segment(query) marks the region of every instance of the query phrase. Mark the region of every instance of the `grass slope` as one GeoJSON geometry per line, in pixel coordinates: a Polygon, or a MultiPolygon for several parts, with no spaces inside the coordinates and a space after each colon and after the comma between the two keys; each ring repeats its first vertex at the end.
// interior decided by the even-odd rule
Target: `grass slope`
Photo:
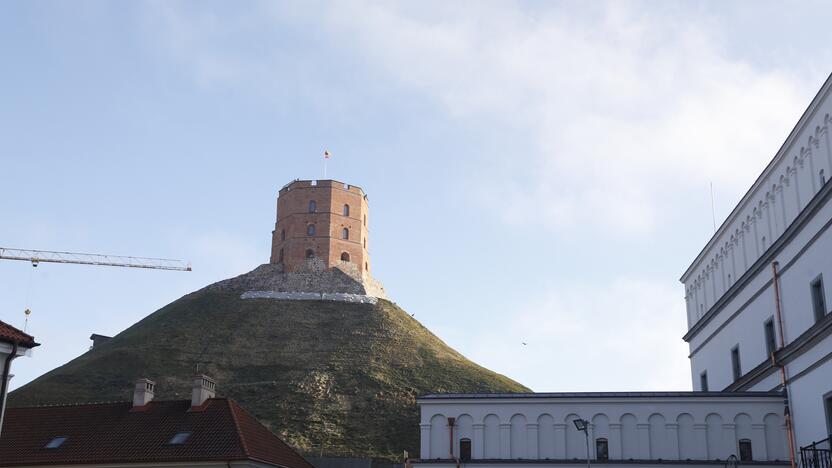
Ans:
{"type": "Polygon", "coordinates": [[[17,406],[131,399],[133,380],[144,376],[157,382],[156,399],[190,398],[190,382],[197,369],[218,379],[218,393],[234,398],[283,439],[304,453],[394,459],[404,450],[418,454],[418,412],[414,397],[431,392],[521,392],[529,390],[508,378],[481,367],[461,356],[394,304],[381,300],[377,305],[316,301],[241,300],[238,294],[202,291],[185,296],[152,314],[103,345],[42,376],[9,395],[9,405],[17,406]]]}

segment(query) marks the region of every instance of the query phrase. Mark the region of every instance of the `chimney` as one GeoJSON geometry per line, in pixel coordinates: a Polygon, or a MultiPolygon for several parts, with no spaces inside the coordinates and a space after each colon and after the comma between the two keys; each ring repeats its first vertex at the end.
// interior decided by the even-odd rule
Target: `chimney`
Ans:
{"type": "Polygon", "coordinates": [[[133,397],[133,406],[136,407],[143,406],[151,402],[154,396],[155,382],[145,378],[137,380],[134,388],[133,397]]]}
{"type": "Polygon", "coordinates": [[[216,382],[211,378],[205,375],[199,375],[194,377],[192,388],[192,395],[191,406],[194,407],[201,406],[206,400],[215,396],[216,382]]]}

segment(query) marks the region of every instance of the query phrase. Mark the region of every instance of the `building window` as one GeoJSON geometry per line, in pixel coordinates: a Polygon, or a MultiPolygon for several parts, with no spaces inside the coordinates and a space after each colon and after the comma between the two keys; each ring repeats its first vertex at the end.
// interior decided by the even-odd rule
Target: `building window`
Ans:
{"type": "Polygon", "coordinates": [[[283,229],[282,231],[281,229],[280,240],[283,241],[284,241],[286,236],[285,229],[283,229]]]}
{"type": "Polygon", "coordinates": [[[343,228],[342,231],[342,239],[346,239],[345,240],[349,239],[349,229],[347,228],[343,228]]]}
{"type": "Polygon", "coordinates": [[[703,371],[700,375],[700,390],[704,392],[708,392],[708,380],[707,371],[703,371]]]}
{"type": "Polygon", "coordinates": [[[341,255],[341,261],[348,262],[350,261],[350,258],[349,253],[345,252],[344,251],[341,255]]]}
{"type": "Polygon", "coordinates": [[[824,397],[824,407],[826,415],[827,429],[827,433],[832,434],[832,392],[828,392],[824,397]]]}
{"type": "Polygon", "coordinates": [[[826,314],[825,296],[824,292],[822,275],[819,275],[811,284],[811,291],[813,308],[816,321],[820,321],[826,314]]]}
{"type": "Polygon", "coordinates": [[[279,254],[278,263],[282,263],[284,259],[284,251],[282,248],[279,250],[279,254]]]}
{"type": "Polygon", "coordinates": [[[365,214],[363,218],[363,222],[365,227],[367,226],[367,215],[365,214]]]}
{"type": "Polygon", "coordinates": [[[826,183],[826,179],[824,170],[822,168],[819,172],[820,181],[821,185],[824,185],[826,183]]]}
{"type": "Polygon", "coordinates": [[[766,238],[764,235],[762,238],[762,248],[764,252],[766,249],[766,238]]]}
{"type": "Polygon", "coordinates": [[[764,322],[764,329],[766,345],[767,356],[770,358],[772,354],[777,349],[776,344],[776,339],[774,326],[772,317],[764,322]]]}
{"type": "Polygon", "coordinates": [[[741,462],[748,462],[752,461],[752,444],[750,439],[740,439],[738,442],[739,454],[739,458],[741,462]]]}
{"type": "Polygon", "coordinates": [[[365,262],[365,270],[368,270],[368,264],[369,263],[365,262]]]}
{"type": "Polygon", "coordinates": [[[472,453],[471,446],[472,448],[471,440],[466,438],[465,438],[459,440],[459,449],[460,461],[466,462],[471,460],[471,451],[472,453]]]}
{"type": "Polygon", "coordinates": [[[315,225],[313,224],[309,224],[307,227],[307,235],[310,236],[314,236],[316,232],[315,225]]]}
{"type": "Polygon", "coordinates": [[[609,459],[608,440],[605,438],[599,438],[595,440],[596,446],[596,459],[605,461],[609,459]]]}
{"type": "Polygon", "coordinates": [[[316,213],[317,209],[316,201],[312,200],[310,202],[309,200],[308,211],[310,213],[316,213]]]}
{"type": "Polygon", "coordinates": [[[174,435],[167,444],[174,445],[182,445],[187,441],[191,434],[191,432],[179,432],[174,435]]]}
{"type": "Polygon", "coordinates": [[[366,250],[367,247],[367,241],[366,236],[363,241],[363,245],[366,250]]]}
{"type": "Polygon", "coordinates": [[[314,250],[310,249],[307,249],[305,253],[307,259],[310,259],[315,257],[315,255],[314,250]]]}
{"type": "Polygon", "coordinates": [[[345,216],[349,216],[350,214],[350,208],[348,204],[344,204],[343,209],[343,215],[345,216]]]}
{"type": "Polygon", "coordinates": [[[733,377],[734,381],[738,380],[742,376],[741,367],[739,349],[739,345],[738,345],[731,349],[731,360],[733,377]]]}
{"type": "Polygon", "coordinates": [[[67,439],[67,437],[63,436],[52,438],[48,444],[46,444],[44,448],[49,449],[56,449],[60,447],[67,439]]]}

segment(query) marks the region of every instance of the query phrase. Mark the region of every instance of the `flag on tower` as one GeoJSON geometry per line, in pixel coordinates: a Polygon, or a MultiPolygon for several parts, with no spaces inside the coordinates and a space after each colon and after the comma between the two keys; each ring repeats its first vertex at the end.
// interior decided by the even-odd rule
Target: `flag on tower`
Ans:
{"type": "Polygon", "coordinates": [[[324,158],[326,159],[330,159],[331,157],[331,153],[327,150],[325,150],[324,153],[324,158]]]}

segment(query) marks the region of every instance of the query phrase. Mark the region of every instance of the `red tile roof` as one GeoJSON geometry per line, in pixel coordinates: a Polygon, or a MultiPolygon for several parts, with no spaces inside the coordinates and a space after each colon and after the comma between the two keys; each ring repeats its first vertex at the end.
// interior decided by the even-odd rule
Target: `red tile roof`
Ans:
{"type": "Polygon", "coordinates": [[[0,341],[10,343],[16,342],[21,346],[31,348],[40,345],[35,342],[33,337],[14,327],[4,322],[0,321],[0,341]]]}
{"type": "Polygon", "coordinates": [[[7,409],[0,439],[0,466],[125,463],[134,462],[174,462],[251,460],[291,468],[312,468],[314,467],[232,400],[225,398],[211,398],[197,411],[190,411],[190,400],[150,402],[144,412],[131,411],[132,404],[128,402],[18,408],[7,409]],[[179,432],[191,432],[190,436],[182,446],[168,444],[172,437],[179,432]],[[66,441],[57,449],[44,448],[54,437],[67,437],[66,441]]]}

